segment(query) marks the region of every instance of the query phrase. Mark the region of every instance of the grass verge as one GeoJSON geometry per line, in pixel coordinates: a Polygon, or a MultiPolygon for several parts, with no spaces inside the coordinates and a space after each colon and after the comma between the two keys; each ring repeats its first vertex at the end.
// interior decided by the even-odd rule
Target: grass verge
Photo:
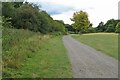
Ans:
{"type": "Polygon", "coordinates": [[[99,51],[100,51],[116,59],[118,59],[118,34],[112,33],[91,33],[93,34],[89,34],[77,35],[73,35],[72,37],[79,41],[92,47],[99,51]]]}
{"type": "Polygon", "coordinates": [[[32,32],[24,30],[20,30],[14,29],[15,30],[9,29],[5,29],[3,33],[3,63],[4,61],[3,70],[3,78],[7,78],[5,77],[12,78],[10,77],[15,78],[67,78],[72,77],[71,67],[68,56],[67,57],[67,52],[65,48],[64,47],[62,40],[62,36],[43,35],[42,35],[32,32]]]}

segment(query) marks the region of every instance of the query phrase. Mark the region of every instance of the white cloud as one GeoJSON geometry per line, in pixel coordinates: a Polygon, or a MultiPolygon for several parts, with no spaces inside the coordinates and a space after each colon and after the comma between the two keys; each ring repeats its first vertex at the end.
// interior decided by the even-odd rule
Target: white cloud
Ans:
{"type": "MultiPolygon", "coordinates": [[[[118,4],[119,0],[36,0],[35,2],[42,2],[46,3],[46,2],[48,3],[57,4],[65,6],[69,6],[74,8],[74,10],[68,11],[65,12],[64,10],[64,12],[60,14],[53,15],[51,16],[55,19],[62,20],[66,23],[72,23],[70,20],[70,19],[75,11],[83,10],[87,12],[88,12],[90,21],[92,22],[94,26],[97,26],[98,25],[100,21],[106,22],[108,20],[113,18],[114,19],[118,19],[118,4]]],[[[26,1],[30,1],[34,2],[35,1],[33,0],[28,0],[26,1]]]]}
{"type": "Polygon", "coordinates": [[[69,19],[72,18],[73,12],[74,11],[67,11],[69,12],[65,12],[61,14],[54,15],[50,16],[54,18],[52,19],[62,20],[66,23],[69,24],[74,23],[69,19]]]}

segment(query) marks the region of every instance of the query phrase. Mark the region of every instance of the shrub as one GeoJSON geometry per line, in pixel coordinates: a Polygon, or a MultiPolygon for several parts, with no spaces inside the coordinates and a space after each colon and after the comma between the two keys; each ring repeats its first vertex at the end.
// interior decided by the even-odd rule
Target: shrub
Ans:
{"type": "Polygon", "coordinates": [[[119,33],[120,33],[120,21],[116,26],[116,31],[114,32],[119,33]]]}
{"type": "Polygon", "coordinates": [[[5,18],[3,15],[2,18],[1,22],[2,26],[9,28],[12,28],[11,18],[5,18]]]}

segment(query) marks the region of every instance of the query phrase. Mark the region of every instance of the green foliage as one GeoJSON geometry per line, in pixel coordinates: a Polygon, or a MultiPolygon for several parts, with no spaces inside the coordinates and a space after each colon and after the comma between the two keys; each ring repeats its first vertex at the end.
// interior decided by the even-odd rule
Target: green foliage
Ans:
{"type": "Polygon", "coordinates": [[[90,22],[88,18],[88,14],[86,12],[80,11],[78,12],[77,12],[73,14],[73,18],[71,19],[74,23],[73,24],[73,28],[77,30],[75,31],[78,32],[80,31],[80,33],[82,33],[87,32],[88,28],[89,28],[90,22]]]}
{"type": "Polygon", "coordinates": [[[3,15],[2,17],[2,23],[1,21],[2,26],[9,28],[12,28],[12,23],[10,22],[11,20],[11,18],[5,18],[3,15]]]}
{"type": "Polygon", "coordinates": [[[75,31],[75,30],[72,25],[66,24],[65,25],[66,31],[68,31],[70,33],[75,31]]]}
{"type": "Polygon", "coordinates": [[[104,24],[105,28],[105,32],[115,32],[115,28],[117,24],[119,21],[119,20],[110,19],[110,21],[109,19],[105,25],[104,24]]]}
{"type": "Polygon", "coordinates": [[[31,5],[33,4],[24,4],[19,8],[17,9],[17,13],[13,19],[13,23],[15,27],[15,28],[22,29],[28,29],[34,31],[38,30],[37,29],[37,18],[36,13],[37,11],[38,13],[38,9],[36,12],[36,8],[35,10],[33,6],[31,5]]]}
{"type": "Polygon", "coordinates": [[[105,24],[103,22],[99,23],[98,27],[96,28],[97,32],[115,32],[116,30],[116,26],[118,23],[119,21],[120,23],[120,20],[117,20],[112,19],[108,20],[105,24]]]}
{"type": "Polygon", "coordinates": [[[96,32],[96,28],[91,27],[94,25],[92,24],[91,22],[87,31],[87,33],[95,33],[96,32]]]}
{"type": "Polygon", "coordinates": [[[26,2],[25,3],[21,2],[6,2],[8,3],[3,3],[3,16],[5,16],[5,18],[11,18],[12,27],[13,26],[15,27],[13,28],[22,29],[26,29],[36,32],[40,32],[44,34],[50,33],[53,32],[59,31],[63,33],[65,32],[65,29],[64,22],[58,21],[53,20],[50,16],[49,14],[44,11],[38,8],[40,7],[38,5],[26,2]]]}
{"type": "Polygon", "coordinates": [[[90,33],[96,33],[96,29],[92,27],[89,27],[87,32],[90,33]]]}
{"type": "Polygon", "coordinates": [[[2,48],[3,46],[2,54],[4,65],[3,64],[4,69],[3,72],[3,76],[8,76],[13,74],[9,74],[9,68],[10,70],[15,69],[15,70],[21,67],[22,65],[22,61],[23,63],[26,59],[27,58],[28,58],[34,55],[34,54],[38,49],[37,43],[34,42],[36,41],[30,40],[28,39],[34,35],[39,35],[34,33],[35,32],[31,32],[27,30],[21,30],[13,29],[3,28],[3,33],[2,33],[3,35],[2,46],[3,44],[2,48]]]}
{"type": "Polygon", "coordinates": [[[97,29],[98,32],[103,32],[105,30],[104,26],[104,22],[100,22],[96,29],[97,29]]]}
{"type": "Polygon", "coordinates": [[[14,4],[13,2],[3,2],[2,5],[2,15],[6,17],[10,17],[14,16],[15,11],[14,4]]]}
{"type": "Polygon", "coordinates": [[[26,30],[21,30],[13,29],[15,30],[4,28],[3,29],[3,38],[2,42],[3,46],[3,57],[4,67],[7,67],[12,68],[10,67],[15,68],[19,68],[19,65],[17,64],[20,64],[19,61],[23,61],[25,59],[25,55],[28,55],[32,52],[29,52],[30,50],[26,48],[28,47],[32,44],[30,43],[27,44],[25,43],[26,44],[26,46],[22,46],[20,45],[24,44],[24,42],[26,42],[26,38],[27,39],[33,35],[35,34],[35,33],[27,31],[28,30],[24,31],[26,30]],[[23,52],[22,54],[21,50],[23,49],[27,52],[23,52]],[[18,52],[15,52],[16,51],[18,52]]]}
{"type": "Polygon", "coordinates": [[[116,26],[116,31],[114,32],[119,33],[120,33],[120,21],[116,26]]]}
{"type": "Polygon", "coordinates": [[[37,21],[38,25],[38,30],[43,33],[54,32],[55,30],[53,29],[54,25],[53,23],[54,23],[53,19],[44,11],[41,11],[38,15],[38,21],[37,19],[38,23],[37,21]]]}
{"type": "Polygon", "coordinates": [[[61,21],[55,20],[54,23],[54,29],[55,31],[59,31],[64,33],[65,32],[65,28],[64,23],[61,23],[61,21]]]}

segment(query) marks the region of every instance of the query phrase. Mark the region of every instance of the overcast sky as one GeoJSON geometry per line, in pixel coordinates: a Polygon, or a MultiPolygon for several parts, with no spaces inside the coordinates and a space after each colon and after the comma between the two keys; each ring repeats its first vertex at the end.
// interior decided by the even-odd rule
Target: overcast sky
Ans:
{"type": "Polygon", "coordinates": [[[87,12],[89,15],[89,19],[92,24],[93,22],[93,26],[96,27],[101,21],[105,22],[110,19],[118,19],[118,3],[120,0],[28,0],[26,1],[32,2],[36,2],[40,4],[41,5],[41,9],[42,9],[48,12],[51,16],[52,17],[54,18],[52,19],[62,20],[66,23],[68,24],[72,24],[73,22],[69,19],[72,18],[74,12],[82,10],[87,12]]]}

